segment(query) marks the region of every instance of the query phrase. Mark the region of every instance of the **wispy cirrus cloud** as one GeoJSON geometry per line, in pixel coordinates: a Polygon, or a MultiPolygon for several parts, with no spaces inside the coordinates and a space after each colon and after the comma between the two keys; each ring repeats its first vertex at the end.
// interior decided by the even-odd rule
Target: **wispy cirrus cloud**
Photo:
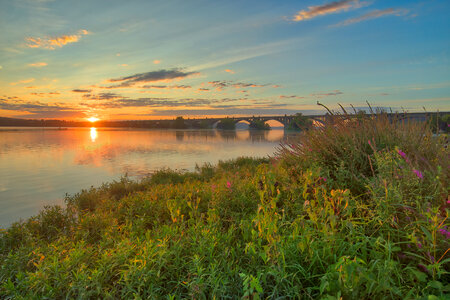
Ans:
{"type": "Polygon", "coordinates": [[[367,20],[374,19],[386,16],[405,16],[410,11],[406,9],[401,9],[387,8],[389,9],[379,10],[375,10],[358,17],[354,18],[351,18],[333,25],[332,27],[336,27],[347,26],[356,23],[362,22],[367,20]]]}
{"type": "Polygon", "coordinates": [[[179,68],[169,69],[170,70],[162,69],[157,71],[153,71],[142,73],[140,73],[124,77],[112,79],[107,80],[110,82],[119,82],[119,84],[107,87],[105,88],[111,88],[130,87],[140,83],[154,82],[161,81],[169,81],[177,79],[182,79],[190,76],[200,74],[197,72],[186,72],[179,68]]]}
{"type": "Polygon", "coordinates": [[[79,41],[83,35],[87,35],[91,33],[86,30],[79,30],[78,33],[70,35],[64,35],[53,37],[38,38],[32,37],[28,37],[25,39],[27,42],[26,46],[30,48],[41,48],[45,49],[52,50],[63,47],[65,45],[70,43],[74,43],[79,41]]]}
{"type": "Polygon", "coordinates": [[[291,20],[297,22],[315,18],[315,17],[347,11],[353,9],[360,8],[369,4],[368,2],[362,2],[358,0],[342,0],[340,1],[336,1],[320,5],[314,6],[309,6],[308,9],[299,11],[291,20]]]}
{"type": "Polygon", "coordinates": [[[33,67],[43,67],[49,65],[45,62],[36,62],[38,63],[34,63],[28,64],[28,66],[33,67]]]}

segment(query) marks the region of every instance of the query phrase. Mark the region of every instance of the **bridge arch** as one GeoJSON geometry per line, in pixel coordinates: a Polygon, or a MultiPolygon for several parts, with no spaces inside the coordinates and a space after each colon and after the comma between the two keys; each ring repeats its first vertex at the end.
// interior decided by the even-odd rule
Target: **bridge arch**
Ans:
{"type": "Polygon", "coordinates": [[[285,124],[284,124],[278,120],[274,119],[270,119],[265,121],[265,124],[268,124],[272,130],[273,129],[280,128],[280,129],[285,127],[285,124]]]}

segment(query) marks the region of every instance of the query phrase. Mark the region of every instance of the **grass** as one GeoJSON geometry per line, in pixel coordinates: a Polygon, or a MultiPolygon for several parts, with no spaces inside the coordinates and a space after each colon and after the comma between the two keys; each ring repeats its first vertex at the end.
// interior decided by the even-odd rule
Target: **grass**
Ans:
{"type": "Polygon", "coordinates": [[[52,206],[26,221],[15,223],[0,234],[0,295],[2,299],[30,298],[47,299],[77,298],[81,299],[154,298],[179,299],[231,298],[256,299],[262,298],[347,299],[444,299],[450,291],[448,213],[450,205],[448,197],[449,167],[445,136],[433,137],[428,125],[387,119],[387,115],[379,114],[375,117],[339,115],[332,117],[323,128],[307,131],[299,144],[282,146],[274,159],[241,158],[212,165],[198,166],[196,172],[184,173],[163,169],[151,177],[138,182],[126,178],[66,197],[66,208],[52,206]]]}

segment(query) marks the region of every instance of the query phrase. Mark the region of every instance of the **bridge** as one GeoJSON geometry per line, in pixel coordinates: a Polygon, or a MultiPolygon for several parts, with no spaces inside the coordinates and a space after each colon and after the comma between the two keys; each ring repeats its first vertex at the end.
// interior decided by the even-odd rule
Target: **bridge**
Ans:
{"type": "MultiPolygon", "coordinates": [[[[298,116],[294,115],[276,115],[272,116],[251,116],[229,117],[227,118],[233,120],[236,124],[243,121],[248,122],[250,125],[256,121],[263,121],[264,123],[273,120],[280,122],[284,127],[288,127],[295,119],[298,116]]],[[[435,112],[431,113],[423,112],[417,113],[388,113],[387,115],[390,120],[395,118],[399,119],[403,119],[411,121],[423,122],[427,120],[430,116],[436,114],[435,112]]],[[[211,127],[215,127],[223,118],[213,118],[191,119],[184,119],[185,124],[189,127],[194,127],[201,123],[206,124],[211,127]]],[[[324,123],[331,116],[327,114],[325,115],[313,115],[305,116],[312,120],[316,126],[324,123]]],[[[349,114],[348,117],[352,118],[358,116],[354,114],[349,114]]],[[[438,113],[441,115],[448,114],[448,112],[438,113]]],[[[366,114],[366,116],[371,116],[371,114],[366,114]]]]}

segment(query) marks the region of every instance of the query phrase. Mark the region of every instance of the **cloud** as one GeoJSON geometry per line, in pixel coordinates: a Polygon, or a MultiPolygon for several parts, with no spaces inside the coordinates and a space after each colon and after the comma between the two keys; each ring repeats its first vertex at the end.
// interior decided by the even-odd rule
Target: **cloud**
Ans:
{"type": "Polygon", "coordinates": [[[294,95],[280,95],[279,98],[282,99],[303,99],[306,97],[294,95]]]}
{"type": "Polygon", "coordinates": [[[7,110],[25,112],[30,114],[19,116],[29,118],[29,117],[40,118],[53,118],[76,117],[85,117],[85,114],[80,110],[76,108],[59,103],[55,103],[51,104],[47,103],[43,103],[38,101],[26,101],[18,99],[12,100],[8,100],[0,98],[0,109],[7,110]]]}
{"type": "Polygon", "coordinates": [[[31,78],[29,79],[21,80],[17,82],[13,82],[9,84],[12,85],[23,84],[32,82],[36,79],[32,78],[31,78]]]}
{"type": "Polygon", "coordinates": [[[342,91],[338,90],[333,90],[335,91],[327,92],[323,92],[313,93],[309,95],[311,96],[321,98],[329,96],[335,96],[345,94],[342,91]]]}
{"type": "Polygon", "coordinates": [[[64,35],[53,37],[38,38],[30,37],[26,38],[27,43],[27,47],[32,48],[41,48],[46,49],[53,50],[59,47],[60,48],[67,44],[72,43],[78,42],[83,35],[91,34],[86,30],[80,30],[77,34],[69,35],[64,35]]]}
{"type": "Polygon", "coordinates": [[[163,81],[186,78],[192,75],[200,74],[197,72],[185,72],[178,68],[174,68],[169,70],[163,69],[157,71],[153,71],[144,73],[140,73],[129,76],[113,79],[107,80],[110,82],[121,82],[117,85],[107,87],[107,88],[130,87],[136,84],[150,82],[163,81]]]}
{"type": "Polygon", "coordinates": [[[153,62],[154,64],[158,64],[162,62],[159,60],[154,60],[153,62]]]}
{"type": "Polygon", "coordinates": [[[230,69],[225,69],[225,72],[227,72],[231,74],[235,74],[235,71],[234,71],[230,69]]]}
{"type": "Polygon", "coordinates": [[[121,95],[114,93],[106,92],[108,93],[92,94],[84,94],[82,97],[87,100],[108,100],[117,99],[121,98],[123,99],[127,98],[121,95]]]}
{"type": "Polygon", "coordinates": [[[302,21],[314,18],[318,16],[342,12],[343,11],[347,11],[353,8],[353,9],[362,7],[368,4],[367,2],[361,2],[358,0],[343,0],[339,1],[336,1],[321,5],[315,6],[309,6],[307,10],[302,10],[297,13],[291,20],[297,22],[302,21]]]}
{"type": "Polygon", "coordinates": [[[128,67],[128,64],[119,64],[119,66],[126,67],[128,67]]]}
{"type": "Polygon", "coordinates": [[[233,87],[238,89],[243,88],[265,87],[273,84],[259,84],[251,83],[237,82],[225,80],[220,80],[222,81],[211,81],[207,83],[211,85],[219,91],[225,89],[223,88],[233,87]]]}
{"type": "Polygon", "coordinates": [[[205,88],[198,88],[199,91],[208,91],[211,89],[205,88]]]}
{"type": "Polygon", "coordinates": [[[145,85],[141,87],[143,88],[150,89],[188,89],[192,87],[188,85],[174,85],[170,86],[164,85],[145,85]]]}
{"type": "Polygon", "coordinates": [[[32,92],[34,93],[30,93],[30,95],[38,96],[40,97],[47,96],[60,95],[60,93],[58,92],[52,92],[46,93],[42,92],[38,93],[36,92],[32,92]]]}
{"type": "Polygon", "coordinates": [[[75,89],[73,90],[72,91],[72,92],[79,93],[89,93],[92,91],[89,89],[75,89]]]}
{"type": "Polygon", "coordinates": [[[368,20],[373,19],[380,18],[380,17],[392,15],[397,16],[402,16],[406,15],[409,11],[406,9],[399,9],[387,8],[389,9],[379,10],[375,10],[365,14],[359,17],[348,19],[342,22],[333,25],[333,27],[337,27],[346,26],[368,20]]]}
{"type": "Polygon", "coordinates": [[[38,63],[34,63],[28,64],[28,66],[33,67],[43,67],[48,65],[47,63],[43,62],[36,62],[38,63]]]}
{"type": "Polygon", "coordinates": [[[2,69],[3,68],[0,64],[0,69],[2,69]]]}

